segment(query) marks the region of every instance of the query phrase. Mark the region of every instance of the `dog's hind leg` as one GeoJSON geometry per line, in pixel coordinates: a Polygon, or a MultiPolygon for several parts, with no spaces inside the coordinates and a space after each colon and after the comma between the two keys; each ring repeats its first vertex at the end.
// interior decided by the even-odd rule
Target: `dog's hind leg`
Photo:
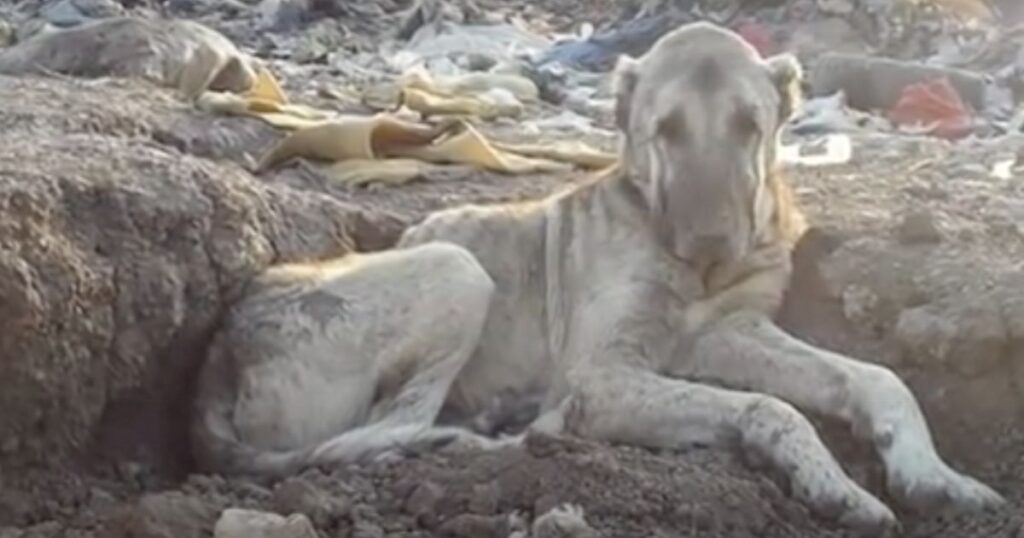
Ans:
{"type": "Polygon", "coordinates": [[[354,461],[396,451],[462,439],[484,441],[464,429],[435,427],[434,423],[451,385],[477,347],[494,289],[494,282],[469,252],[453,244],[437,242],[403,249],[356,255],[326,263],[277,268],[255,281],[247,298],[232,310],[219,344],[220,353],[212,353],[199,386],[199,439],[217,466],[261,473],[285,473],[306,465],[354,461]],[[218,379],[231,379],[234,390],[226,390],[218,379]],[[261,461],[285,461],[260,468],[261,461]]]}
{"type": "Polygon", "coordinates": [[[855,434],[872,442],[886,465],[889,491],[899,500],[915,508],[926,510],[943,504],[966,508],[978,508],[1002,504],[1003,500],[994,490],[974,479],[954,471],[938,455],[923,414],[911,391],[897,375],[885,367],[860,361],[810,345],[786,333],[764,315],[739,313],[713,325],[697,342],[693,355],[678,373],[692,379],[711,382],[733,388],[768,393],[785,400],[800,408],[842,420],[851,426],[855,434]]]}

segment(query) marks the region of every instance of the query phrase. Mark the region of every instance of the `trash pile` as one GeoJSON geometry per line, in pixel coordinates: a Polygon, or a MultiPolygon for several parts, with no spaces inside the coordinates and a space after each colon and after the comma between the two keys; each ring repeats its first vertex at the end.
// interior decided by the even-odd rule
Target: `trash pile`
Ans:
{"type": "MultiPolygon", "coordinates": [[[[866,130],[934,136],[951,140],[1018,133],[1024,126],[1024,16],[1017,2],[992,0],[639,0],[627,2],[584,2],[576,12],[564,2],[499,2],[495,0],[338,1],[320,0],[174,0],[148,5],[110,0],[37,0],[0,11],[0,40],[12,44],[0,56],[0,72],[13,54],[56,73],[107,75],[125,70],[80,57],[78,66],[57,65],[37,42],[120,18],[189,17],[221,32],[246,53],[263,60],[285,88],[303,102],[313,93],[302,80],[327,78],[363,114],[414,114],[415,120],[431,126],[431,144],[436,136],[470,137],[488,159],[488,169],[550,170],[566,153],[546,153],[547,164],[537,168],[538,153],[526,147],[532,166],[508,164],[507,153],[520,149],[492,145],[473,124],[514,125],[521,131],[611,137],[611,95],[607,73],[621,54],[640,55],[667,30],[690,21],[709,20],[734,29],[764,55],[794,52],[805,67],[807,101],[789,131],[801,138],[866,130]],[[439,118],[448,123],[440,127],[429,122],[439,118]],[[26,58],[29,46],[39,49],[26,58]]],[[[196,102],[202,109],[241,112],[254,105],[266,119],[272,112],[278,123],[332,121],[323,112],[274,109],[287,102],[281,89],[277,104],[245,104],[208,95],[196,102]]],[[[568,159],[588,167],[610,158],[594,148],[578,148],[583,153],[568,159]]],[[[421,168],[404,164],[402,178],[421,168]]],[[[448,156],[456,163],[480,159],[448,156]]],[[[394,172],[378,171],[392,180],[394,172]]]]}

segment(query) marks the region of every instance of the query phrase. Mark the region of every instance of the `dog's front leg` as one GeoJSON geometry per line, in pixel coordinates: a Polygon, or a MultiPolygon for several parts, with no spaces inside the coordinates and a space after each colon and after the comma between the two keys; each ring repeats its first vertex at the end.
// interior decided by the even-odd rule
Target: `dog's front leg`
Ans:
{"type": "Polygon", "coordinates": [[[774,395],[802,409],[840,419],[848,423],[856,434],[873,442],[886,466],[889,490],[896,498],[913,507],[925,510],[944,504],[968,509],[1003,504],[1001,496],[987,486],[950,468],[938,455],[923,414],[911,391],[895,373],[885,367],[860,361],[810,345],[784,332],[763,314],[738,313],[710,326],[698,340],[692,354],[675,373],[691,379],[719,384],[735,389],[756,391],[774,395]]]}
{"type": "Polygon", "coordinates": [[[587,363],[571,371],[569,394],[558,411],[559,420],[552,420],[550,413],[545,423],[549,427],[560,422],[564,430],[582,437],[654,448],[681,448],[698,445],[738,446],[755,459],[767,462],[787,476],[795,495],[825,517],[836,517],[841,523],[876,536],[898,525],[891,511],[847,476],[826,448],[807,419],[791,406],[776,398],[759,394],[738,392],[661,376],[649,371],[629,366],[597,366],[587,363]]]}

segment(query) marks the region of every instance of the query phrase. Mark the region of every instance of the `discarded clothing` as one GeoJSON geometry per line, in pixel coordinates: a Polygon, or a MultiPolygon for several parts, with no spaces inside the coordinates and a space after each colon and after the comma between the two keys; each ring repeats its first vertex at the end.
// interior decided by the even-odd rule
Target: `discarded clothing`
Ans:
{"type": "Polygon", "coordinates": [[[955,89],[945,77],[930,81],[909,85],[903,91],[900,99],[888,114],[890,120],[899,125],[920,126],[926,133],[945,138],[954,139],[964,137],[972,131],[973,124],[972,115],[955,89]]]}

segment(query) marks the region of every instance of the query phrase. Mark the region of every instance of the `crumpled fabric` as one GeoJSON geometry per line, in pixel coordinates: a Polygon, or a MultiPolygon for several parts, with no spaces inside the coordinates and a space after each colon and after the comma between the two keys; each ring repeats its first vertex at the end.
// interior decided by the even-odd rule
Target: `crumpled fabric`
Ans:
{"type": "Polygon", "coordinates": [[[537,102],[540,89],[530,80],[516,74],[480,72],[441,77],[433,77],[423,69],[413,69],[404,74],[398,82],[400,93],[400,105],[424,115],[459,115],[476,117],[487,120],[503,117],[518,118],[524,111],[523,102],[537,102]]]}
{"type": "Polygon", "coordinates": [[[923,132],[936,136],[951,139],[960,138],[970,133],[973,128],[972,114],[948,78],[943,77],[929,81],[907,85],[903,90],[898,101],[889,112],[889,119],[899,125],[920,127],[923,132]]]}
{"type": "Polygon", "coordinates": [[[287,96],[269,70],[261,68],[252,87],[244,93],[205,92],[196,102],[200,109],[215,113],[256,117],[278,128],[291,132],[260,158],[256,171],[264,171],[292,158],[307,158],[332,163],[325,169],[332,178],[340,183],[359,185],[375,182],[399,184],[421,176],[438,166],[459,165],[508,174],[569,172],[574,166],[601,168],[614,164],[618,156],[591,147],[581,142],[544,144],[518,144],[491,142],[468,121],[450,117],[438,124],[410,121],[387,112],[369,116],[337,114],[288,102],[287,96]]]}

